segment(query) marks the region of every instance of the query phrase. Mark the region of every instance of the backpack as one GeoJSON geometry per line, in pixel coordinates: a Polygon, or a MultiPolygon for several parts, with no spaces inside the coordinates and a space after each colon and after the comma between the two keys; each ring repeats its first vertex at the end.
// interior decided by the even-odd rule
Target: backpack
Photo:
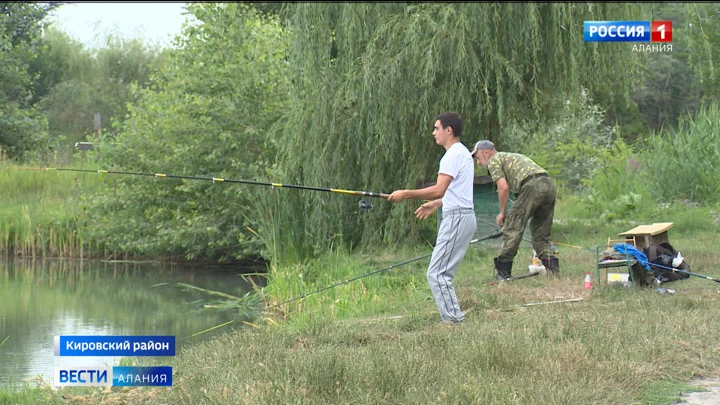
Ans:
{"type": "MultiPolygon", "coordinates": [[[[672,262],[675,257],[677,257],[678,253],[669,243],[664,242],[657,245],[650,245],[644,250],[652,269],[653,273],[658,280],[662,282],[668,282],[690,278],[688,274],[681,273],[672,271],[673,267],[672,262]],[[656,264],[663,267],[652,266],[652,264],[656,264]]],[[[676,269],[687,272],[690,268],[685,259],[676,269]]]]}

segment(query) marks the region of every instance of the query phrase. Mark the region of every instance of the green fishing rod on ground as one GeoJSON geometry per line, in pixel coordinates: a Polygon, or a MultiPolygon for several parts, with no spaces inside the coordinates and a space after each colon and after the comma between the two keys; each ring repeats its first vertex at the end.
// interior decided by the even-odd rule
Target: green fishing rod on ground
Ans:
{"type": "Polygon", "coordinates": [[[263,182],[247,180],[237,180],[212,177],[178,175],[159,173],[152,173],[132,172],[105,170],[78,169],[66,168],[51,168],[28,168],[32,170],[59,171],[84,172],[103,174],[113,174],[142,176],[160,178],[169,178],[212,181],[214,183],[231,183],[277,187],[300,189],[362,196],[367,197],[388,198],[389,194],[361,191],[347,190],[343,189],[327,188],[269,182],[263,182]]]}

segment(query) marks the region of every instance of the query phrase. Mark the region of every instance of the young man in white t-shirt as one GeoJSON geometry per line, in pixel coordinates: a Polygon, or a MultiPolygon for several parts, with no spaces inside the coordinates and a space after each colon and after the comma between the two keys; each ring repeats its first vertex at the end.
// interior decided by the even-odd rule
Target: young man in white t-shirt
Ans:
{"type": "Polygon", "coordinates": [[[387,199],[392,202],[401,202],[406,199],[432,200],[421,205],[415,212],[418,219],[425,219],[439,208],[443,208],[442,218],[431,260],[427,273],[427,278],[442,320],[449,323],[463,322],[464,318],[457,299],[452,282],[468,248],[477,227],[477,220],[474,213],[473,196],[474,162],[469,150],[460,142],[462,131],[462,121],[460,115],[454,112],[445,112],[438,116],[434,125],[433,135],[437,144],[442,146],[447,150],[440,162],[437,181],[435,185],[423,189],[394,191],[387,199]]]}

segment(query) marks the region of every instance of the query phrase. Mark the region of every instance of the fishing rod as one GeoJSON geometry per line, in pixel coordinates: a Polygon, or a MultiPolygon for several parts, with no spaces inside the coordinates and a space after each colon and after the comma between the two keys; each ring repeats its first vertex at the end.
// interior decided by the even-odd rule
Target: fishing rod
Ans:
{"type": "MultiPolygon", "coordinates": [[[[550,242],[557,245],[559,245],[566,246],[576,248],[583,250],[586,250],[592,252],[597,252],[593,249],[591,249],[580,246],[567,244],[559,242],[553,241],[550,242]]],[[[501,229],[494,223],[492,223],[488,221],[478,217],[477,219],[498,229],[501,229]]],[[[531,241],[524,237],[521,239],[529,243],[533,243],[531,241]]]]}
{"type": "Polygon", "coordinates": [[[552,241],[551,243],[559,245],[571,247],[592,252],[596,252],[596,250],[580,246],[568,244],[563,243],[559,242],[552,241]]]}
{"type": "MultiPolygon", "coordinates": [[[[479,217],[477,217],[477,219],[484,223],[492,226],[496,228],[497,229],[502,229],[497,224],[483,219],[479,217]]],[[[524,237],[521,239],[529,243],[533,243],[531,241],[524,237]]]]}
{"type": "Polygon", "coordinates": [[[290,188],[308,190],[337,193],[362,196],[367,197],[388,198],[389,194],[361,191],[317,187],[269,182],[263,182],[247,180],[236,180],[211,177],[189,176],[158,173],[151,173],[131,172],[104,170],[77,169],[67,168],[27,168],[31,170],[60,171],[83,172],[87,172],[103,174],[115,174],[126,175],[145,176],[159,178],[169,178],[212,181],[214,183],[232,183],[278,187],[290,188]]]}
{"type": "Polygon", "coordinates": [[[650,266],[655,267],[663,271],[669,272],[673,272],[697,277],[713,281],[720,283],[720,280],[710,277],[678,269],[657,264],[650,262],[646,263],[650,266]]]}
{"type": "MultiPolygon", "coordinates": [[[[299,297],[293,298],[267,308],[269,310],[307,297],[336,287],[347,284],[353,281],[372,275],[399,267],[404,265],[430,257],[432,253],[399,263],[354,277],[317,290],[303,295],[299,297]]],[[[502,235],[502,231],[500,231],[485,237],[472,240],[470,244],[486,240],[497,238],[502,235]]]]}

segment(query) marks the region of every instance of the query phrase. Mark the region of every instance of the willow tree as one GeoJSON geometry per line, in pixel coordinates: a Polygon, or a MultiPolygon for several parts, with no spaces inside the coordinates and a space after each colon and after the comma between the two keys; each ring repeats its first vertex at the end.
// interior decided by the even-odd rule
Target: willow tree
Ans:
{"type": "MultiPolygon", "coordinates": [[[[608,90],[625,96],[635,68],[629,48],[583,42],[583,20],[634,20],[640,14],[637,6],[628,4],[468,3],[448,4],[351,3],[295,4],[289,17],[293,40],[290,51],[291,77],[295,85],[281,134],[282,148],[279,162],[286,182],[389,193],[396,189],[419,187],[424,181],[434,181],[442,148],[434,144],[431,132],[435,116],[444,111],[459,111],[465,123],[463,142],[467,145],[480,138],[496,139],[500,126],[512,117],[524,116],[539,119],[557,103],[578,97],[582,88],[608,90]]],[[[322,249],[336,242],[346,245],[387,242],[417,241],[427,223],[414,218],[413,211],[419,203],[407,202],[394,206],[382,200],[373,201],[375,208],[367,213],[358,211],[356,198],[309,193],[286,193],[292,228],[298,237],[289,243],[322,249]]]]}
{"type": "Polygon", "coordinates": [[[680,51],[680,58],[687,61],[688,65],[693,68],[697,82],[696,87],[702,91],[703,102],[714,102],[720,89],[720,75],[715,71],[714,66],[720,52],[720,3],[714,3],[689,3],[675,4],[673,8],[682,23],[681,27],[673,26],[674,30],[678,28],[685,34],[681,37],[683,47],[680,51]]]}

